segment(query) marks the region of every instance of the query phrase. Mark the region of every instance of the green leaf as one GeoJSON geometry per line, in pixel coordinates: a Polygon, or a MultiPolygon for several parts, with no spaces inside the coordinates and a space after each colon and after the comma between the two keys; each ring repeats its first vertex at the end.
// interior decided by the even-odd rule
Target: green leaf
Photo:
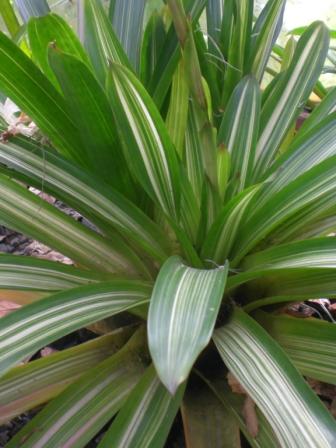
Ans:
{"type": "Polygon", "coordinates": [[[231,199],[224,207],[211,227],[202,246],[202,258],[218,263],[224,262],[239,235],[239,231],[240,225],[244,222],[248,207],[259,189],[259,186],[252,186],[231,199]]]}
{"type": "Polygon", "coordinates": [[[227,366],[258,406],[270,423],[279,441],[281,446],[312,447],[331,447],[335,445],[336,437],[336,425],[334,420],[322,403],[309,387],[277,343],[252,319],[242,311],[236,308],[228,324],[214,332],[214,341],[220,354],[227,366]]]}
{"type": "Polygon", "coordinates": [[[72,383],[80,376],[86,373],[90,368],[94,367],[112,354],[118,351],[127,341],[132,333],[132,329],[127,327],[124,329],[115,331],[111,334],[97,338],[69,349],[54,353],[48,356],[11,369],[0,381],[0,424],[8,421],[24,412],[48,401],[56,396],[72,383]]]}
{"type": "Polygon", "coordinates": [[[189,90],[186,78],[186,69],[183,60],[181,60],[173,77],[171,94],[169,108],[166,120],[166,127],[179,155],[182,157],[184,148],[185,133],[186,131],[188,114],[189,90]]]}
{"type": "Polygon", "coordinates": [[[218,46],[211,50],[213,42],[208,36],[208,41],[206,41],[206,37],[201,28],[194,25],[193,28],[193,32],[195,44],[203,78],[202,83],[207,99],[209,119],[215,119],[223,114],[220,108],[221,92],[221,80],[223,69],[220,65],[222,63],[221,56],[221,51],[218,46]]]}
{"type": "Polygon", "coordinates": [[[293,37],[290,37],[286,43],[285,47],[283,51],[281,66],[281,72],[282,72],[288,69],[293,59],[297,42],[296,41],[293,37]]]}
{"type": "Polygon", "coordinates": [[[317,295],[326,296],[335,294],[336,286],[336,281],[333,281],[333,277],[336,267],[336,245],[334,240],[328,237],[296,242],[273,247],[246,257],[240,267],[244,272],[239,273],[228,280],[227,288],[230,289],[251,280],[260,279],[257,283],[257,290],[259,288],[265,296],[280,294],[283,295],[296,295],[312,297],[317,295]]]}
{"type": "Polygon", "coordinates": [[[251,255],[245,258],[243,264],[241,265],[242,269],[257,271],[262,270],[294,269],[297,268],[336,268],[336,241],[332,238],[329,237],[325,238],[318,238],[310,240],[295,242],[273,247],[263,251],[251,255]]]}
{"type": "Polygon", "coordinates": [[[129,395],[126,402],[99,445],[99,448],[108,448],[112,446],[116,448],[146,448],[152,446],[156,448],[160,448],[164,446],[168,434],[182,399],[185,385],[181,385],[176,394],[172,397],[162,384],[157,376],[154,367],[150,366],[146,371],[141,379],[129,395]]]}
{"type": "Polygon", "coordinates": [[[49,14],[42,17],[30,19],[27,27],[30,46],[33,59],[53,84],[58,88],[58,83],[53,72],[49,66],[48,57],[48,47],[50,43],[58,46],[56,47],[67,53],[77,57],[89,66],[90,65],[87,54],[85,52],[72,28],[60,17],[54,14],[49,14]]]}
{"type": "Polygon", "coordinates": [[[314,167],[291,182],[279,191],[272,195],[263,203],[258,208],[258,199],[256,196],[251,204],[251,209],[250,218],[240,227],[239,241],[237,240],[232,252],[233,259],[232,263],[235,265],[258,243],[267,237],[279,242],[285,237],[284,230],[284,225],[289,225],[290,232],[294,232],[308,224],[315,221],[334,206],[334,200],[336,188],[336,177],[335,172],[336,160],[336,156],[333,156],[314,167]],[[279,234],[276,239],[275,230],[281,227],[279,234]]]}
{"type": "Polygon", "coordinates": [[[197,132],[197,137],[199,140],[199,149],[201,149],[201,157],[204,173],[206,174],[214,189],[217,189],[216,141],[216,132],[211,121],[212,117],[212,112],[211,97],[208,86],[202,75],[201,68],[196,46],[191,22],[187,17],[183,9],[182,4],[178,6],[181,1],[171,0],[169,5],[172,10],[173,18],[176,14],[175,25],[182,49],[183,62],[186,69],[186,77],[191,95],[192,99],[193,118],[197,132]]]}
{"type": "MultiPolygon", "coordinates": [[[[307,30],[307,26],[302,26],[293,29],[289,31],[288,30],[288,34],[298,35],[300,36],[307,30]]],[[[336,37],[336,30],[329,29],[329,32],[330,38],[335,39],[336,37]]]]}
{"type": "Polygon", "coordinates": [[[117,139],[117,132],[112,111],[105,93],[87,66],[77,58],[69,54],[64,53],[57,48],[49,48],[49,63],[57,78],[74,122],[81,132],[85,157],[91,170],[105,181],[128,196],[132,196],[132,184],[126,169],[126,164],[117,139]]]}
{"type": "Polygon", "coordinates": [[[84,375],[76,382],[63,391],[56,399],[52,401],[11,440],[7,447],[12,448],[17,447],[23,439],[25,447],[35,447],[51,448],[60,447],[77,448],[84,447],[90,440],[118,411],[140,377],[145,367],[141,356],[146,353],[144,345],[144,332],[139,331],[130,340],[120,351],[101,363],[84,375]]]}
{"type": "Polygon", "coordinates": [[[21,308],[14,312],[2,318],[0,322],[0,359],[1,363],[0,372],[3,374],[25,357],[31,355],[36,351],[57,339],[89,324],[147,302],[150,292],[150,286],[142,282],[115,280],[108,282],[86,286],[82,286],[52,295],[39,301],[21,308]]]}
{"type": "Polygon", "coordinates": [[[114,236],[114,229],[139,246],[153,257],[161,262],[165,260],[170,250],[167,238],[163,231],[138,208],[123,196],[109,187],[86,171],[66,160],[62,156],[46,150],[39,145],[35,145],[22,138],[16,137],[5,144],[0,142],[0,162],[12,169],[9,172],[12,177],[20,179],[31,185],[56,197],[82,214],[106,234],[114,236]]]}
{"type": "Polygon", "coordinates": [[[231,45],[232,38],[233,34],[234,16],[235,4],[235,0],[224,0],[223,5],[223,10],[221,27],[220,38],[219,46],[222,53],[220,56],[223,57],[223,60],[226,61],[228,60],[229,52],[231,45]]]}
{"type": "Polygon", "coordinates": [[[115,235],[113,243],[74,220],[12,180],[0,173],[0,222],[7,226],[42,242],[66,255],[80,265],[96,270],[106,272],[126,272],[135,274],[136,270],[131,264],[135,263],[142,272],[144,268],[143,264],[134,253],[121,238],[115,235]]]}
{"type": "Polygon", "coordinates": [[[108,275],[86,270],[82,270],[71,266],[46,260],[42,260],[31,257],[12,255],[0,255],[0,289],[26,290],[41,291],[56,291],[71,288],[85,284],[98,282],[100,280],[106,280],[108,275]]]}
{"type": "Polygon", "coordinates": [[[253,77],[247,76],[241,80],[233,92],[224,113],[218,135],[217,140],[219,145],[224,145],[228,150],[230,154],[230,171],[231,181],[228,187],[227,194],[229,198],[242,191],[245,187],[249,185],[252,176],[255,150],[256,146],[259,124],[260,102],[260,92],[259,85],[253,77]]]}
{"type": "Polygon", "coordinates": [[[110,4],[110,19],[113,25],[113,27],[126,53],[134,68],[138,69],[139,65],[140,47],[142,36],[144,15],[146,0],[112,0],[110,4]]]}
{"type": "Polygon", "coordinates": [[[336,111],[336,87],[332,89],[320,103],[309,115],[305,120],[302,125],[299,131],[300,136],[314,128],[326,117],[336,111]]]}
{"type": "Polygon", "coordinates": [[[62,153],[82,164],[84,163],[81,157],[80,151],[81,147],[81,140],[80,135],[69,114],[65,101],[51,83],[22,51],[8,38],[4,34],[0,33],[0,90],[11,99],[21,109],[30,116],[40,129],[54,144],[62,153]]]}
{"type": "Polygon", "coordinates": [[[320,163],[324,160],[335,155],[336,149],[336,145],[335,141],[336,135],[336,111],[324,119],[316,126],[302,135],[298,135],[284,154],[280,156],[270,169],[265,175],[268,181],[272,181],[268,185],[267,192],[265,191],[262,198],[260,198],[259,206],[267,198],[316,165],[320,163]]]}
{"type": "Polygon", "coordinates": [[[272,163],[278,149],[284,138],[302,109],[320,75],[327,52],[329,40],[326,26],[321,22],[314,22],[307,30],[298,43],[294,54],[292,63],[283,76],[276,85],[272,95],[269,96],[263,107],[261,115],[261,121],[260,134],[256,150],[255,159],[254,180],[259,179],[263,173],[272,163]]]}
{"type": "Polygon", "coordinates": [[[322,320],[311,318],[295,318],[287,315],[274,315],[260,311],[253,314],[253,316],[270,334],[282,347],[297,368],[304,375],[331,384],[336,384],[336,325],[322,320]]]}
{"type": "Polygon", "coordinates": [[[15,13],[13,6],[11,4],[10,0],[3,0],[1,7],[1,11],[0,13],[8,31],[12,38],[14,38],[18,32],[20,28],[20,25],[15,13]]]}
{"type": "Polygon", "coordinates": [[[193,246],[196,242],[198,229],[200,220],[200,212],[195,194],[194,194],[190,185],[186,177],[181,178],[181,191],[182,195],[181,202],[181,227],[171,222],[172,227],[188,261],[196,267],[201,265],[199,263],[200,259],[193,246]]]}
{"type": "Polygon", "coordinates": [[[228,50],[227,66],[225,72],[224,85],[221,102],[222,107],[226,107],[228,101],[235,87],[244,75],[244,71],[248,56],[251,38],[251,33],[253,13],[253,3],[249,0],[240,0],[239,2],[235,1],[235,18],[231,41],[228,50]]]}
{"type": "Polygon", "coordinates": [[[140,78],[144,85],[147,86],[151,78],[158,63],[158,58],[163,45],[165,41],[166,33],[162,16],[158,11],[154,10],[146,26],[143,37],[142,42],[140,62],[140,78]]]}
{"type": "Polygon", "coordinates": [[[211,38],[209,42],[209,47],[216,47],[216,43],[218,45],[220,41],[221,28],[223,16],[223,12],[225,8],[225,0],[208,0],[206,7],[207,28],[207,32],[210,38],[211,38]]]}
{"type": "Polygon", "coordinates": [[[35,17],[42,16],[49,13],[50,9],[48,5],[47,0],[14,0],[17,8],[19,11],[22,18],[24,22],[28,22],[31,17],[35,17]]]}
{"type": "Polygon", "coordinates": [[[262,80],[267,63],[268,63],[271,52],[281,30],[286,0],[269,0],[257,19],[252,31],[253,37],[247,71],[245,72],[254,74],[259,83],[262,80]]]}
{"type": "Polygon", "coordinates": [[[221,199],[224,200],[225,195],[231,169],[231,165],[230,154],[225,145],[219,145],[217,155],[217,166],[218,186],[219,194],[221,199]]]}
{"type": "MultiPolygon", "coordinates": [[[[180,58],[180,49],[177,36],[173,25],[171,25],[159,55],[157,64],[148,86],[149,92],[158,108],[162,107],[171,83],[172,77],[175,71],[180,58]]],[[[196,24],[206,4],[206,0],[186,0],[184,6],[187,16],[191,17],[192,23],[196,24]]]]}
{"type": "Polygon", "coordinates": [[[211,446],[221,448],[229,447],[232,448],[241,448],[239,429],[237,422],[230,410],[226,408],[210,389],[202,384],[197,384],[197,387],[191,385],[187,390],[183,399],[182,412],[185,439],[187,447],[203,448],[207,448],[211,446]]]}
{"type": "Polygon", "coordinates": [[[257,434],[251,434],[250,424],[247,423],[246,413],[245,409],[247,397],[246,395],[237,394],[232,392],[226,380],[223,380],[225,373],[221,372],[222,376],[208,381],[203,375],[201,377],[221,403],[224,408],[227,415],[233,417],[238,425],[240,430],[252,448],[263,448],[265,447],[276,448],[280,447],[278,441],[269,423],[257,407],[255,407],[255,412],[257,420],[258,430],[257,434]]]}
{"type": "Polygon", "coordinates": [[[159,204],[167,215],[176,220],[179,214],[180,191],[180,169],[175,149],[169,137],[167,130],[161,117],[152,100],[144,88],[134,75],[124,67],[115,64],[111,66],[108,81],[108,91],[127,162],[140,183],[151,197],[159,204]]]}
{"type": "Polygon", "coordinates": [[[183,157],[186,172],[199,208],[201,200],[204,181],[204,172],[203,151],[202,142],[200,136],[196,113],[194,104],[190,103],[188,114],[185,138],[185,149],[183,157]]]}
{"type": "Polygon", "coordinates": [[[101,0],[84,0],[79,3],[79,13],[78,11],[79,23],[78,30],[80,38],[90,58],[92,64],[95,70],[96,75],[102,86],[105,86],[106,78],[110,61],[119,63],[126,67],[130,68],[130,63],[121,45],[105,12],[101,0]]]}
{"type": "Polygon", "coordinates": [[[224,291],[228,269],[228,264],[213,270],[196,269],[186,266],[179,257],[174,256],[169,258],[161,269],[155,284],[151,299],[148,320],[148,337],[150,350],[155,367],[162,382],[172,394],[176,392],[178,386],[186,379],[197,357],[210,340],[224,291]]]}

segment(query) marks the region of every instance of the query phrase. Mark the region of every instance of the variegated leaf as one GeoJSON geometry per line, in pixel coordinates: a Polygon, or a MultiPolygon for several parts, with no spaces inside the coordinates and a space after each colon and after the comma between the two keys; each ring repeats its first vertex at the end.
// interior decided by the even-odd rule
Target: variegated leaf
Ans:
{"type": "Polygon", "coordinates": [[[281,143],[302,109],[320,75],[327,52],[329,40],[327,27],[321,22],[314,22],[307,30],[298,43],[292,62],[282,78],[277,83],[273,92],[266,101],[262,109],[260,134],[255,155],[254,181],[260,179],[264,172],[272,163],[281,143]]]}
{"type": "Polygon", "coordinates": [[[83,286],[49,296],[30,305],[24,307],[4,317],[0,321],[0,370],[2,374],[18,362],[54,340],[96,321],[146,303],[150,294],[151,287],[147,283],[115,280],[114,281],[87,286],[83,286]]]}
{"type": "Polygon", "coordinates": [[[180,169],[176,152],[160,114],[146,90],[132,73],[124,67],[114,64],[110,68],[108,80],[108,92],[110,97],[127,162],[140,183],[151,197],[160,205],[165,213],[173,219],[179,217],[180,189],[180,169]]]}
{"type": "Polygon", "coordinates": [[[290,448],[294,446],[299,448],[310,447],[332,448],[336,441],[336,423],[325,407],[309,387],[277,343],[252,319],[241,310],[236,309],[229,323],[215,331],[214,340],[220,354],[227,366],[258,406],[270,423],[279,441],[281,446],[290,448]]]}
{"type": "Polygon", "coordinates": [[[211,337],[224,291],[228,270],[228,263],[216,269],[207,270],[191,268],[185,265],[179,257],[174,256],[168,259],[161,269],[155,284],[151,299],[148,320],[148,332],[149,346],[155,367],[162,382],[172,394],[176,392],[178,386],[186,379],[197,357],[208,343],[211,337]]]}
{"type": "Polygon", "coordinates": [[[62,392],[58,397],[50,402],[41,412],[13,437],[8,445],[9,448],[16,448],[23,440],[26,448],[49,448],[62,447],[73,448],[84,447],[92,438],[118,411],[144,371],[146,364],[141,355],[146,354],[144,332],[140,329],[121,350],[90,370],[62,392]]]}
{"type": "Polygon", "coordinates": [[[309,318],[311,319],[297,318],[286,315],[274,315],[260,311],[258,311],[252,315],[270,334],[282,347],[299,371],[304,375],[318,380],[327,383],[336,385],[336,324],[319,319],[309,318]]]}
{"type": "Polygon", "coordinates": [[[177,412],[183,396],[185,385],[181,385],[176,393],[173,397],[162,384],[155,371],[154,367],[150,366],[130,394],[126,402],[99,445],[99,448],[109,448],[112,446],[115,448],[144,448],[151,447],[160,448],[164,446],[169,431],[177,412]]]}
{"type": "Polygon", "coordinates": [[[121,330],[117,330],[108,335],[97,338],[66,350],[57,351],[49,356],[38,359],[12,369],[0,379],[0,423],[4,423],[30,409],[49,401],[63,391],[66,387],[99,363],[119,350],[127,341],[135,329],[126,327],[121,330]]]}
{"type": "Polygon", "coordinates": [[[260,100],[260,91],[259,86],[254,77],[248,76],[242,79],[233,92],[224,113],[218,135],[217,140],[219,145],[224,145],[228,150],[230,154],[230,184],[228,185],[227,196],[229,198],[242,191],[250,183],[252,176],[253,164],[259,126],[260,100]]]}

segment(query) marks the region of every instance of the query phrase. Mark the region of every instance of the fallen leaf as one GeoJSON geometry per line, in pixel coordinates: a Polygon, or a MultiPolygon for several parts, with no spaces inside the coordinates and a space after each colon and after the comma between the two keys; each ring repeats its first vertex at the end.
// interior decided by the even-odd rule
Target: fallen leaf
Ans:
{"type": "Polygon", "coordinates": [[[249,396],[244,388],[233,374],[230,371],[227,376],[228,383],[233,393],[246,395],[242,411],[242,413],[249,433],[254,439],[258,434],[259,427],[258,422],[258,418],[256,412],[255,404],[251,397],[249,396]]]}
{"type": "Polygon", "coordinates": [[[246,391],[236,378],[230,371],[227,375],[227,377],[228,383],[233,393],[240,394],[246,394],[246,391]]]}
{"type": "Polygon", "coordinates": [[[47,346],[40,350],[40,353],[41,357],[46,357],[58,351],[58,350],[52,348],[47,346]]]}
{"type": "Polygon", "coordinates": [[[247,395],[243,406],[242,412],[247,428],[248,431],[253,438],[257,437],[259,429],[258,418],[256,411],[256,407],[254,402],[251,397],[247,395]]]}
{"type": "Polygon", "coordinates": [[[21,305],[17,304],[17,303],[5,300],[0,300],[0,317],[2,317],[15,310],[18,308],[20,308],[21,305]]]}

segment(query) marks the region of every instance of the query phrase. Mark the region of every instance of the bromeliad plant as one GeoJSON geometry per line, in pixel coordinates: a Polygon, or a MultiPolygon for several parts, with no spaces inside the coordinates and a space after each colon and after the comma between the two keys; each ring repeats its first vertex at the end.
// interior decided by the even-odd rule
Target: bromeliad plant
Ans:
{"type": "Polygon", "coordinates": [[[263,93],[259,87],[281,26],[285,0],[270,0],[254,22],[252,0],[170,0],[151,11],[144,1],[112,1],[108,18],[100,1],[86,0],[79,3],[79,33],[83,44],[61,18],[51,14],[28,21],[28,35],[32,60],[4,35],[0,35],[0,90],[14,101],[37,125],[44,138],[27,138],[5,132],[0,147],[0,222],[39,240],[73,259],[74,267],[20,256],[0,256],[0,285],[25,306],[0,320],[0,419],[6,421],[28,409],[49,402],[7,445],[11,447],[83,447],[115,416],[98,447],[163,447],[178,410],[181,409],[187,447],[240,447],[240,430],[252,447],[333,447],[336,442],[335,420],[304,380],[303,375],[336,384],[335,360],[336,328],[331,322],[290,317],[281,313],[285,303],[336,295],[336,242],[328,234],[335,228],[336,166],[336,112],[330,113],[330,97],[321,103],[296,135],[292,128],[319,78],[328,49],[328,31],[322,22],[313,23],[301,36],[286,66],[263,93]],[[116,330],[76,347],[18,366],[22,360],[64,335],[108,318],[103,326],[116,330]],[[25,188],[27,184],[52,195],[78,211],[94,225],[93,230],[72,219],[25,188]],[[233,394],[226,381],[229,370],[256,404],[256,414],[243,418],[244,397],[233,394]],[[207,34],[201,33],[198,23],[202,11],[206,10],[207,34]],[[132,326],[123,326],[125,315],[132,316],[132,326]]]}

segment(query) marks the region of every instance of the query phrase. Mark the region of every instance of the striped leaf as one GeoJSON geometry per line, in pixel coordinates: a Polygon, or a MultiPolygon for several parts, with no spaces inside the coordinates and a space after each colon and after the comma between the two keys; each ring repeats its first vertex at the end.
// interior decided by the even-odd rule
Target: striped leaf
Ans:
{"type": "Polygon", "coordinates": [[[267,63],[268,63],[271,52],[281,30],[286,0],[269,0],[257,19],[252,31],[253,37],[247,72],[254,74],[259,83],[262,80],[267,63]]]}
{"type": "Polygon", "coordinates": [[[134,75],[124,67],[115,64],[111,66],[108,81],[108,91],[126,158],[128,164],[140,183],[151,197],[159,204],[164,212],[174,220],[179,214],[179,199],[180,170],[175,149],[170,139],[166,128],[161,117],[152,100],[144,88],[134,75]]]}
{"type": "Polygon", "coordinates": [[[0,372],[3,374],[25,357],[31,355],[39,349],[67,334],[99,320],[147,302],[150,292],[150,286],[144,283],[118,280],[94,285],[79,287],[55,294],[18,310],[0,319],[0,372]]]}
{"type": "Polygon", "coordinates": [[[172,89],[169,108],[166,121],[166,125],[170,136],[181,158],[183,154],[185,134],[187,125],[189,95],[189,89],[186,80],[186,72],[183,61],[181,60],[173,77],[172,84],[172,89]]]}
{"type": "Polygon", "coordinates": [[[78,3],[78,32],[81,40],[88,54],[95,71],[96,76],[103,87],[105,86],[106,77],[108,72],[108,65],[110,61],[119,63],[130,69],[130,63],[113,29],[109,19],[100,0],[84,0],[78,3]]]}
{"type": "Polygon", "coordinates": [[[49,13],[50,9],[48,5],[47,0],[14,0],[17,8],[19,11],[22,18],[24,22],[28,22],[31,17],[37,17],[42,16],[49,13]]]}
{"type": "Polygon", "coordinates": [[[228,150],[230,154],[230,171],[231,181],[228,187],[227,195],[229,198],[242,191],[245,187],[249,185],[252,175],[253,164],[259,126],[260,100],[260,92],[259,85],[253,77],[249,76],[242,79],[233,92],[224,113],[218,134],[217,141],[219,145],[224,145],[228,150]]]}
{"type": "Polygon", "coordinates": [[[120,144],[116,138],[117,132],[112,111],[105,93],[87,66],[76,57],[63,52],[57,48],[49,48],[49,63],[57,79],[67,103],[70,112],[74,122],[81,131],[83,146],[90,169],[100,178],[128,196],[134,195],[130,178],[123,155],[120,149],[120,144]]]}
{"type": "Polygon", "coordinates": [[[185,138],[185,149],[183,157],[186,173],[187,175],[197,201],[200,207],[201,198],[204,182],[204,172],[203,153],[202,143],[200,137],[195,108],[192,102],[190,105],[188,112],[187,124],[185,138]]]}
{"type": "Polygon", "coordinates": [[[248,208],[251,202],[258,191],[259,187],[257,186],[253,186],[240,193],[225,205],[210,229],[207,235],[202,248],[202,259],[209,259],[217,263],[223,262],[227,258],[229,253],[237,238],[239,238],[239,229],[245,219],[248,208]]]}
{"type": "Polygon", "coordinates": [[[69,349],[54,353],[48,356],[11,369],[0,381],[0,423],[4,423],[30,409],[49,401],[63,391],[66,387],[99,363],[119,350],[127,341],[132,334],[132,330],[126,327],[125,329],[115,331],[114,333],[92,340],[69,349]]]}
{"type": "Polygon", "coordinates": [[[214,341],[221,356],[228,367],[258,406],[272,426],[281,446],[290,447],[331,447],[335,445],[336,439],[336,426],[335,421],[295,368],[277,343],[252,319],[241,310],[236,309],[229,323],[214,332],[214,341]]]}
{"type": "Polygon", "coordinates": [[[238,2],[234,2],[235,17],[230,45],[228,49],[228,55],[225,73],[224,84],[221,103],[222,107],[226,107],[228,101],[234,89],[244,75],[244,69],[247,62],[251,40],[251,33],[253,13],[253,3],[249,0],[241,0],[238,2]]]}
{"type": "Polygon", "coordinates": [[[139,65],[140,48],[143,29],[143,24],[146,0],[112,0],[110,3],[110,18],[117,36],[134,68],[138,69],[139,65]]]}
{"type": "Polygon", "coordinates": [[[314,167],[271,196],[258,209],[258,200],[256,197],[253,204],[251,203],[252,216],[241,226],[239,241],[237,240],[232,252],[233,260],[232,262],[235,266],[254,246],[272,233],[273,242],[285,237],[284,228],[285,224],[289,226],[289,231],[293,232],[316,220],[327,211],[333,208],[336,188],[336,177],[335,172],[336,160],[336,156],[333,156],[314,167]],[[276,239],[275,228],[280,231],[276,239]],[[281,225],[281,231],[279,229],[281,225]]]}
{"type": "Polygon", "coordinates": [[[49,65],[48,58],[48,45],[54,42],[60,50],[77,57],[84,62],[89,65],[88,57],[71,27],[60,17],[54,14],[49,14],[42,17],[36,18],[31,18],[27,26],[30,47],[33,59],[53,84],[58,88],[58,83],[56,78],[49,65]]]}
{"type": "Polygon", "coordinates": [[[61,156],[49,151],[45,151],[40,145],[27,144],[27,140],[16,137],[6,144],[0,143],[0,159],[1,163],[11,168],[10,175],[47,192],[77,210],[104,232],[108,235],[115,235],[111,231],[115,229],[128,239],[138,245],[156,259],[163,262],[169,249],[168,241],[162,230],[138,208],[122,195],[107,186],[91,174],[68,161],[61,156]]]}
{"type": "Polygon", "coordinates": [[[281,295],[294,295],[298,295],[303,297],[324,296],[334,295],[336,290],[336,282],[333,278],[336,271],[336,255],[335,257],[336,246],[335,241],[331,238],[318,238],[310,240],[301,241],[273,247],[264,251],[256,253],[245,258],[241,266],[241,268],[245,271],[229,278],[227,288],[230,289],[244,283],[252,280],[259,279],[255,284],[257,289],[261,291],[264,296],[281,295]]]}
{"type": "Polygon", "coordinates": [[[304,375],[331,384],[336,384],[336,325],[319,319],[309,319],[295,318],[287,315],[273,315],[260,311],[253,314],[256,319],[283,348],[296,367],[304,375]]]}
{"type": "Polygon", "coordinates": [[[217,155],[217,166],[218,186],[219,194],[221,199],[224,200],[227,186],[229,179],[231,169],[231,165],[230,154],[225,146],[226,145],[219,145],[217,155]]]}
{"type": "Polygon", "coordinates": [[[148,320],[148,331],[149,347],[155,367],[162,382],[172,394],[176,392],[178,386],[186,379],[197,357],[208,343],[211,337],[224,291],[228,270],[227,264],[216,269],[208,270],[191,268],[186,266],[179,257],[174,256],[169,258],[161,269],[155,284],[151,299],[148,320]]]}
{"type": "Polygon", "coordinates": [[[325,268],[323,269],[301,269],[285,271],[278,271],[273,273],[267,273],[261,282],[259,279],[250,283],[247,288],[249,292],[247,302],[243,308],[248,312],[265,306],[289,302],[296,302],[316,298],[325,297],[336,298],[335,268],[325,268]]]}
{"type": "Polygon", "coordinates": [[[85,374],[76,382],[63,391],[57,398],[52,401],[12,439],[8,445],[9,448],[15,448],[23,440],[26,448],[84,447],[90,440],[118,411],[140,377],[145,367],[141,357],[144,351],[144,333],[137,332],[121,350],[107,359],[85,374]]]}
{"type": "MultiPolygon", "coordinates": [[[[148,86],[148,89],[156,105],[161,108],[163,104],[170,86],[173,75],[180,59],[180,49],[177,36],[173,25],[171,25],[168,32],[164,43],[162,46],[154,72],[148,86]]],[[[193,24],[197,23],[198,20],[206,4],[207,0],[186,0],[184,3],[184,8],[187,16],[191,18],[193,24]]]]}
{"type": "MultiPolygon", "coordinates": [[[[182,6],[178,7],[172,5],[182,3],[179,1],[172,0],[169,4],[170,8],[181,9],[175,20],[175,27],[181,43],[183,60],[184,65],[186,68],[186,76],[192,100],[192,112],[196,133],[196,137],[199,141],[199,148],[201,151],[201,158],[204,172],[214,189],[217,190],[217,172],[216,135],[216,131],[213,126],[212,119],[212,105],[209,87],[203,77],[193,32],[190,20],[186,16],[182,6]],[[184,23],[181,28],[180,22],[184,23]]],[[[172,10],[173,17],[176,11],[172,10]]]]}
{"type": "Polygon", "coordinates": [[[58,291],[90,283],[95,283],[101,280],[107,280],[108,275],[86,270],[82,270],[71,266],[46,260],[42,260],[30,257],[11,255],[0,255],[0,289],[28,290],[37,291],[58,291]]]}
{"type": "Polygon", "coordinates": [[[265,191],[263,197],[259,202],[259,206],[264,199],[280,189],[299,176],[324,160],[336,154],[336,144],[335,140],[336,134],[336,112],[321,121],[317,126],[302,135],[300,133],[283,155],[279,157],[272,167],[266,174],[268,181],[272,181],[268,185],[267,192],[265,191]]]}
{"type": "Polygon", "coordinates": [[[136,269],[131,265],[135,262],[140,270],[144,269],[143,264],[121,238],[116,235],[112,243],[95,232],[87,228],[29,191],[25,188],[12,180],[1,174],[0,179],[0,223],[40,241],[67,256],[82,266],[105,272],[126,272],[135,274],[136,269]]]}
{"type": "Polygon", "coordinates": [[[297,45],[292,62],[282,78],[277,83],[273,92],[268,98],[265,103],[262,110],[261,117],[260,134],[256,150],[255,161],[254,179],[257,180],[272,162],[280,145],[302,109],[320,75],[327,52],[329,40],[327,28],[322,22],[316,22],[311,25],[300,39],[297,45]]]}
{"type": "Polygon", "coordinates": [[[326,117],[330,114],[336,111],[336,87],[332,89],[328,94],[304,121],[299,131],[300,136],[305,133],[309,131],[321,122],[326,117]]]}
{"type": "Polygon", "coordinates": [[[27,55],[22,51],[7,37],[0,32],[0,90],[6,95],[21,109],[33,119],[42,132],[46,134],[56,147],[64,154],[82,164],[84,163],[80,156],[81,142],[80,135],[68,112],[65,101],[50,82],[33,63],[27,55]]]}
{"type": "MultiPolygon", "coordinates": [[[[300,26],[302,27],[297,27],[287,32],[289,33],[289,34],[301,36],[307,29],[307,26],[300,26]]],[[[331,29],[330,28],[329,33],[331,39],[335,39],[336,37],[336,30],[331,29]]]]}
{"type": "Polygon", "coordinates": [[[116,448],[146,448],[152,446],[156,448],[160,448],[164,446],[170,429],[181,402],[185,386],[181,385],[179,389],[173,397],[169,393],[162,384],[157,376],[154,367],[150,366],[146,371],[141,379],[129,395],[126,402],[99,445],[99,448],[108,448],[112,446],[116,448]]]}
{"type": "Polygon", "coordinates": [[[252,270],[256,271],[261,270],[293,269],[298,268],[336,268],[336,240],[330,238],[319,238],[310,240],[295,242],[288,244],[273,247],[264,251],[248,256],[244,261],[242,265],[242,269],[252,270]]]}

